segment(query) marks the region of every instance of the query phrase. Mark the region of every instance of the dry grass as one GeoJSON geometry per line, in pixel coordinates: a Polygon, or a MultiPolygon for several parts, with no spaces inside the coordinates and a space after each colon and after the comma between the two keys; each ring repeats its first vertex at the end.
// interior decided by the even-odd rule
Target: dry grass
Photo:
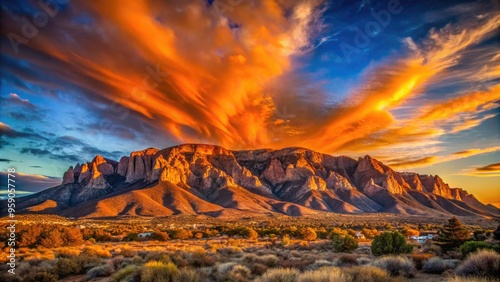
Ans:
{"type": "Polygon", "coordinates": [[[140,277],[141,282],[172,282],[177,281],[178,276],[179,272],[177,268],[173,263],[169,263],[165,264],[161,262],[157,261],[150,261],[144,265],[141,271],[140,277]]]}
{"type": "Polygon", "coordinates": [[[480,277],[471,276],[469,277],[453,277],[447,280],[447,282],[498,282],[499,280],[498,278],[494,278],[480,277]]]}
{"type": "Polygon", "coordinates": [[[303,273],[299,275],[297,281],[300,282],[328,282],[332,281],[341,282],[349,282],[353,281],[351,275],[348,274],[341,269],[337,267],[325,267],[320,269],[312,271],[308,271],[303,273]]]}
{"type": "Polygon", "coordinates": [[[300,273],[297,269],[285,268],[274,268],[276,269],[271,269],[269,270],[260,277],[255,280],[257,282],[295,282],[298,277],[300,273]]]}
{"type": "Polygon", "coordinates": [[[128,281],[135,278],[134,277],[139,277],[139,267],[135,265],[130,265],[126,267],[122,269],[121,269],[112,275],[110,280],[113,282],[117,282],[128,281]]]}
{"type": "Polygon", "coordinates": [[[371,263],[373,264],[371,265],[381,268],[385,270],[392,276],[402,276],[410,278],[414,276],[415,272],[415,267],[413,263],[409,258],[401,256],[386,256],[377,259],[371,263]]]}
{"type": "Polygon", "coordinates": [[[456,274],[460,276],[476,276],[483,277],[496,278],[500,277],[500,254],[490,250],[483,250],[469,255],[467,259],[455,270],[456,274]]]}
{"type": "Polygon", "coordinates": [[[441,274],[446,270],[449,268],[447,264],[442,258],[438,257],[433,257],[423,263],[423,265],[422,270],[426,273],[437,274],[441,274]]]}

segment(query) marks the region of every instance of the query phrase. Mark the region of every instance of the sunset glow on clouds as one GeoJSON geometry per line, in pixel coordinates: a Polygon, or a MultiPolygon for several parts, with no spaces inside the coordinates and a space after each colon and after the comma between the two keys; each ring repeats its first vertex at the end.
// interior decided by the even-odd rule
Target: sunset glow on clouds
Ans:
{"type": "MultiPolygon", "coordinates": [[[[57,6],[57,11],[27,42],[12,44],[13,34],[23,36],[24,19],[43,9],[36,0],[2,4],[2,113],[0,139],[3,159],[13,160],[2,167],[14,164],[27,173],[60,176],[66,167],[100,154],[115,159],[132,151],[152,146],[161,148],[185,142],[199,142],[217,144],[231,149],[304,147],[326,153],[349,155],[355,157],[370,154],[398,169],[440,174],[453,186],[459,185],[480,197],[483,187],[478,185],[485,173],[474,170],[499,162],[500,59],[498,42],[493,39],[500,23],[500,13],[494,1],[453,1],[428,9],[428,1],[399,1],[400,13],[392,14],[388,24],[369,36],[370,43],[348,59],[339,46],[343,43],[353,44],[357,30],[376,20],[372,13],[387,9],[389,1],[338,1],[287,1],[283,0],[225,1],[226,5],[216,1],[74,1],[57,6]],[[450,169],[435,169],[434,165],[447,163],[450,169]],[[468,165],[457,165],[456,160],[468,159],[468,165]],[[464,9],[470,12],[462,14],[455,12],[464,9]],[[29,167],[43,163],[41,168],[29,167]]],[[[485,182],[489,190],[497,187],[485,182]]]]}

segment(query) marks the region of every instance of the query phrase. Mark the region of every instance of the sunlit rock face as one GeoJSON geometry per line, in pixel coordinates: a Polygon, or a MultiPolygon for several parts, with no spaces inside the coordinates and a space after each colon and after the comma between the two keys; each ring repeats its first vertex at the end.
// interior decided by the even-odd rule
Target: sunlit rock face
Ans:
{"type": "Polygon", "coordinates": [[[439,176],[435,175],[436,176],[428,175],[419,175],[419,177],[421,181],[427,192],[442,196],[446,198],[453,198],[452,193],[448,184],[444,183],[442,179],[439,176]]]}
{"type": "Polygon", "coordinates": [[[91,162],[86,163],[82,165],[78,164],[73,169],[72,165],[64,174],[62,184],[67,184],[78,183],[82,184],[84,188],[92,188],[101,189],[105,188],[109,186],[104,177],[114,174],[118,163],[114,161],[106,159],[98,154],[91,162]]]}
{"type": "MultiPolygon", "coordinates": [[[[119,190],[142,189],[149,187],[169,187],[177,190],[161,197],[165,203],[190,203],[186,200],[177,197],[189,197],[190,201],[205,201],[212,205],[221,205],[221,208],[238,208],[251,209],[298,214],[319,211],[346,213],[375,212],[385,212],[407,214],[435,214],[450,213],[458,215],[494,215],[500,212],[495,207],[483,205],[474,196],[459,188],[451,188],[438,176],[421,175],[409,172],[402,173],[397,172],[370,156],[363,157],[356,160],[346,156],[335,156],[323,154],[306,149],[294,147],[277,150],[268,149],[233,151],[215,145],[195,144],[185,144],[160,150],[153,148],[135,152],[121,158],[118,162],[97,156],[90,162],[73,166],[64,173],[61,193],[52,200],[69,201],[74,204],[105,196],[110,193],[119,194],[119,190]],[[439,212],[432,209],[439,206],[439,212]]],[[[133,201],[135,196],[127,194],[126,201],[133,201]]],[[[192,207],[182,207],[179,209],[192,211],[192,207]]]]}
{"type": "Polygon", "coordinates": [[[394,194],[402,194],[404,190],[410,188],[402,176],[398,173],[369,156],[365,156],[364,158],[359,158],[358,165],[354,174],[354,178],[360,188],[367,194],[373,194],[382,189],[394,194]]]}
{"type": "Polygon", "coordinates": [[[74,171],[73,166],[69,166],[71,167],[65,172],[63,176],[63,180],[62,184],[69,184],[74,182],[74,171]]]}

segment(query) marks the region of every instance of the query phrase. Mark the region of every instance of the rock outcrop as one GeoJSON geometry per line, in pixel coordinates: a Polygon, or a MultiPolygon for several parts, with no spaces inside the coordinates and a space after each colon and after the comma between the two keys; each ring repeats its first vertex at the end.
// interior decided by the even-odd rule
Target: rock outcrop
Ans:
{"type": "MultiPolygon", "coordinates": [[[[147,195],[155,199],[147,203],[156,206],[167,205],[175,206],[174,210],[164,210],[162,214],[202,211],[192,204],[208,206],[211,211],[225,208],[264,212],[278,212],[295,215],[307,214],[316,211],[338,212],[343,213],[382,212],[429,215],[452,214],[459,215],[500,216],[500,211],[494,206],[481,204],[474,196],[459,188],[451,188],[438,176],[420,175],[416,173],[399,173],[368,155],[357,160],[345,156],[332,156],[297,147],[274,150],[269,149],[232,151],[218,146],[199,144],[185,144],[160,150],[153,148],[135,152],[121,158],[118,162],[97,155],[91,162],[75,165],[64,173],[62,185],[31,196],[21,200],[20,206],[29,206],[51,200],[59,206],[77,206],[93,199],[98,202],[109,194],[120,195],[120,191],[136,191],[150,187],[162,195],[147,195]]],[[[135,201],[135,193],[126,192],[127,196],[119,201],[135,201]]],[[[140,206],[145,204],[143,194],[140,206]]]]}
{"type": "Polygon", "coordinates": [[[62,184],[67,184],[74,183],[75,180],[74,177],[75,172],[74,171],[73,166],[69,166],[71,167],[65,172],[63,176],[63,180],[62,184]]]}
{"type": "Polygon", "coordinates": [[[109,186],[105,178],[106,177],[114,174],[118,163],[114,161],[106,159],[98,154],[92,161],[81,165],[79,163],[75,166],[74,170],[72,166],[64,173],[63,180],[63,184],[70,184],[77,183],[81,184],[85,188],[90,188],[101,189],[105,188],[109,186]]]}

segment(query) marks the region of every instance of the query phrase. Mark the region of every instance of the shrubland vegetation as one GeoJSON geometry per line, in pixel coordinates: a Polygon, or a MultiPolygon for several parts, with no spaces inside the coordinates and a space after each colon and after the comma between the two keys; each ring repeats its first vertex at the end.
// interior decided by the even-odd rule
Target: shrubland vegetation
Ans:
{"type": "MultiPolygon", "coordinates": [[[[6,264],[2,263],[0,281],[83,281],[291,281],[401,281],[412,279],[447,281],[473,281],[480,279],[492,281],[500,276],[500,251],[497,228],[466,225],[454,218],[443,224],[426,224],[377,221],[373,223],[302,221],[292,219],[288,221],[243,219],[236,221],[196,220],[198,221],[165,219],[148,220],[60,220],[53,224],[36,221],[19,224],[16,232],[18,245],[16,272],[18,276],[6,276],[6,264]],[[427,233],[439,234],[439,238],[420,244],[409,237],[427,233]]],[[[4,246],[0,259],[5,259],[8,247],[4,246]]],[[[6,233],[0,233],[1,242],[6,242],[6,233]]]]}

